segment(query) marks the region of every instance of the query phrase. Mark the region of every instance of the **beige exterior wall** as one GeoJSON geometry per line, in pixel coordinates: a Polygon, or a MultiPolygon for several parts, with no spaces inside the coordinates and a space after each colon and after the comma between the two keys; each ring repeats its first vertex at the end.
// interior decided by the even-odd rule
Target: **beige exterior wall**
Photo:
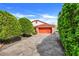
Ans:
{"type": "Polygon", "coordinates": [[[55,31],[55,28],[52,27],[52,33],[56,32],[55,31]]]}
{"type": "Polygon", "coordinates": [[[32,26],[35,26],[43,24],[44,23],[38,22],[37,23],[35,22],[31,23],[34,25],[32,26]]]}
{"type": "Polygon", "coordinates": [[[36,27],[36,32],[39,33],[39,28],[36,27]]]}

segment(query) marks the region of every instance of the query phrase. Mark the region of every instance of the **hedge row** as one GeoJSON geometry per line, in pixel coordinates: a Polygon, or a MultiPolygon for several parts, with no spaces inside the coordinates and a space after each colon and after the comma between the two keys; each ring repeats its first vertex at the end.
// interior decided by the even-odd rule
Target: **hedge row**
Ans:
{"type": "Polygon", "coordinates": [[[33,27],[32,22],[28,19],[24,17],[22,18],[21,19],[20,17],[19,22],[21,26],[22,35],[31,35],[35,34],[35,31],[33,27]]]}
{"type": "Polygon", "coordinates": [[[32,31],[34,31],[31,21],[28,20],[26,19],[25,21],[24,20],[25,18],[23,19],[21,18],[21,21],[24,21],[24,22],[22,22],[22,24],[21,24],[21,22],[19,23],[19,21],[17,20],[17,18],[11,14],[5,11],[2,10],[0,10],[0,41],[5,41],[5,40],[8,40],[14,37],[17,37],[20,36],[22,33],[25,33],[25,34],[28,33],[29,34],[32,33],[32,31]],[[30,22],[28,23],[28,21],[30,22]],[[21,25],[23,25],[22,27],[21,25]],[[24,26],[24,25],[26,25],[24,26]],[[23,30],[21,31],[21,30],[23,30]],[[30,26],[31,25],[31,26],[30,26]],[[27,28],[26,27],[27,27],[27,28]],[[31,30],[32,29],[32,30],[31,30]],[[30,30],[30,31],[29,31],[30,30]]]}
{"type": "Polygon", "coordinates": [[[62,8],[62,10],[59,14],[58,21],[58,27],[61,41],[65,50],[65,55],[74,56],[75,56],[79,55],[79,4],[72,4],[66,3],[68,4],[64,4],[62,8]]]}

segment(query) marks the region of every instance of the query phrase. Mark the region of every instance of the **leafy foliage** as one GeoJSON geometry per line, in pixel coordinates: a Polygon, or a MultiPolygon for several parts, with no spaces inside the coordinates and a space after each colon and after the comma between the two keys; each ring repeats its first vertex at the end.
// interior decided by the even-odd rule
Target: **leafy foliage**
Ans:
{"type": "Polygon", "coordinates": [[[13,37],[19,36],[21,33],[20,29],[21,31],[20,26],[20,25],[16,18],[16,17],[5,11],[0,10],[0,40],[4,41],[2,40],[8,40],[13,37]]]}
{"type": "Polygon", "coordinates": [[[35,33],[35,31],[33,27],[32,22],[28,19],[24,17],[22,18],[20,18],[19,21],[20,24],[22,29],[21,28],[22,34],[26,34],[31,35],[35,33]]]}
{"type": "Polygon", "coordinates": [[[79,4],[70,4],[68,3],[63,5],[62,10],[59,14],[58,21],[58,27],[61,41],[64,47],[65,51],[65,55],[73,55],[71,56],[75,55],[75,56],[79,55],[79,4]]]}

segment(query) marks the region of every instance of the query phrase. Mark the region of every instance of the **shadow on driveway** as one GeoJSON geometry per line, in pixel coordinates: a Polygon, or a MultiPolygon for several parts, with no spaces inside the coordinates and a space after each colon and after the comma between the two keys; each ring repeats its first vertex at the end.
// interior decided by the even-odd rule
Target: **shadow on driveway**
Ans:
{"type": "Polygon", "coordinates": [[[42,56],[64,56],[64,50],[60,42],[58,33],[57,32],[55,33],[51,35],[50,35],[43,40],[42,43],[41,42],[38,46],[37,44],[37,49],[38,53],[42,56]]]}

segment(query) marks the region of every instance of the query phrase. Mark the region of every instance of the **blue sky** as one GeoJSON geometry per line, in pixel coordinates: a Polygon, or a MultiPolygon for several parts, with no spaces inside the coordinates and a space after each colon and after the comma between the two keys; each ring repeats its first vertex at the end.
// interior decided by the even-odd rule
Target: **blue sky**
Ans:
{"type": "Polygon", "coordinates": [[[59,3],[0,3],[0,10],[5,10],[16,16],[17,18],[26,17],[31,20],[40,20],[48,23],[55,24],[57,23],[57,17],[59,12],[61,11],[62,7],[63,4],[59,3]]]}

